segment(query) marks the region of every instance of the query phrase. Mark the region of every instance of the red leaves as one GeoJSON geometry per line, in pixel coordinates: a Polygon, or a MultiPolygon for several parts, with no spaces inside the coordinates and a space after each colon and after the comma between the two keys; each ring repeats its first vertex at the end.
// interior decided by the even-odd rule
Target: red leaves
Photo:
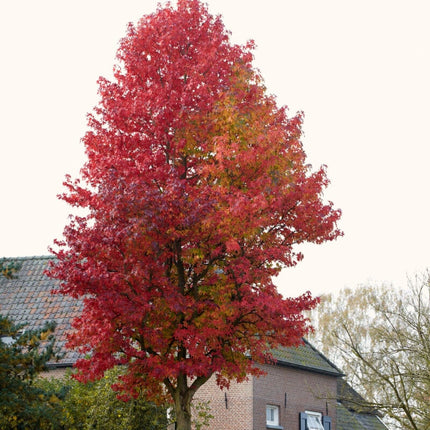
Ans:
{"type": "Polygon", "coordinates": [[[241,250],[240,246],[237,241],[233,239],[230,239],[226,241],[226,252],[229,254],[236,252],[240,252],[241,250]]]}
{"type": "Polygon", "coordinates": [[[125,387],[144,384],[153,393],[160,393],[159,384],[168,379],[173,387],[180,376],[205,377],[217,372],[220,385],[226,385],[231,377],[241,380],[250,372],[256,372],[249,355],[256,361],[270,359],[268,348],[297,344],[310,328],[301,311],[314,307],[317,302],[308,295],[295,299],[283,299],[271,282],[282,266],[293,266],[301,258],[293,249],[295,244],[307,241],[319,243],[334,239],[341,234],[335,225],[341,213],[320,198],[328,182],[324,168],[312,174],[300,141],[302,114],[288,119],[285,108],[278,108],[273,97],[266,95],[261,77],[252,67],[252,43],[244,47],[231,44],[220,20],[209,15],[205,7],[198,0],[181,0],[175,10],[169,6],[143,18],[121,42],[114,83],[100,78],[100,105],[89,119],[90,130],[83,139],[88,157],[80,182],[67,179],[68,193],[61,197],[72,205],[89,209],[88,217],[71,219],[50,275],[62,280],[62,293],[87,297],[83,316],[76,324],[77,331],[70,344],[94,351],[91,360],[77,363],[87,375],[96,376],[117,363],[128,363],[128,372],[122,380],[125,387]]]}

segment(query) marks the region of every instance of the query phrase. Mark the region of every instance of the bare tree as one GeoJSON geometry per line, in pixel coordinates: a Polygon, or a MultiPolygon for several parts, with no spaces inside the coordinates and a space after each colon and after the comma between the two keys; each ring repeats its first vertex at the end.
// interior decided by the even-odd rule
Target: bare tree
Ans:
{"type": "Polygon", "coordinates": [[[344,289],[339,294],[323,296],[321,306],[312,313],[311,317],[316,328],[312,341],[329,357],[343,369],[352,383],[370,404],[384,413],[388,422],[397,429],[430,430],[430,274],[426,272],[409,280],[407,289],[399,290],[386,286],[368,286],[355,289],[344,289]]]}

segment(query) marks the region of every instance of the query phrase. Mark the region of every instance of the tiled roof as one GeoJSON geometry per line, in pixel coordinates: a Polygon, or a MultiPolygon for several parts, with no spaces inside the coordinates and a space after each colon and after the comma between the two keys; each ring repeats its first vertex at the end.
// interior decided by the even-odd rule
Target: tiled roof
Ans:
{"type": "Polygon", "coordinates": [[[272,355],[276,360],[278,364],[309,370],[319,373],[337,376],[343,376],[342,372],[321,353],[311,345],[308,341],[304,340],[303,344],[297,347],[281,348],[272,351],[272,355]]]}
{"type": "Polygon", "coordinates": [[[387,430],[387,428],[381,421],[377,415],[360,412],[360,413],[353,410],[349,409],[341,403],[337,403],[336,409],[337,419],[337,430],[387,430]]]}
{"type": "Polygon", "coordinates": [[[64,365],[69,365],[75,362],[78,357],[76,352],[65,349],[66,335],[70,328],[71,321],[80,314],[82,307],[81,302],[68,296],[58,294],[52,295],[51,291],[58,286],[58,281],[48,278],[44,273],[53,257],[48,256],[44,257],[24,257],[5,260],[18,262],[21,267],[13,280],[0,275],[0,314],[7,316],[17,324],[25,324],[29,329],[41,327],[47,321],[55,321],[57,325],[55,332],[56,344],[65,354],[57,364],[64,365]]]}
{"type": "Polygon", "coordinates": [[[337,384],[337,405],[336,409],[337,413],[337,428],[340,430],[386,430],[386,426],[382,422],[379,417],[382,416],[377,409],[368,404],[364,398],[358,393],[343,379],[339,378],[337,384]]]}

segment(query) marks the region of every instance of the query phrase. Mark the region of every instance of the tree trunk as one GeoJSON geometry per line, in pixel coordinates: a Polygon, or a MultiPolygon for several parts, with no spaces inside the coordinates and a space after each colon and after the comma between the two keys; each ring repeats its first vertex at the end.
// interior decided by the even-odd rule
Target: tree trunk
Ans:
{"type": "Polygon", "coordinates": [[[168,378],[163,381],[174,402],[174,405],[176,417],[176,430],[191,430],[191,424],[192,420],[191,407],[192,400],[197,390],[206,382],[207,382],[211,375],[201,376],[195,378],[190,386],[188,386],[188,377],[184,374],[179,374],[176,380],[176,384],[174,386],[168,378]]]}
{"type": "Polygon", "coordinates": [[[175,402],[176,424],[176,430],[191,430],[191,400],[190,396],[186,394],[182,396],[178,389],[175,398],[175,402]]]}

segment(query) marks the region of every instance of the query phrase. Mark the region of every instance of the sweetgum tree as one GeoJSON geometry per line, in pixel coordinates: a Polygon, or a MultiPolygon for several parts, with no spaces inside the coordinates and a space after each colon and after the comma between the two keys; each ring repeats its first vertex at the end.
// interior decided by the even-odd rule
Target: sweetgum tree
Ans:
{"type": "Polygon", "coordinates": [[[301,312],[312,308],[318,302],[308,294],[287,300],[278,293],[271,279],[284,267],[294,265],[302,256],[293,250],[294,244],[332,240],[341,234],[335,225],[341,213],[322,200],[322,193],[328,182],[324,168],[311,172],[300,140],[302,115],[288,117],[285,107],[277,107],[274,97],[267,95],[259,73],[251,66],[253,43],[242,46],[232,44],[220,18],[211,16],[199,0],[178,0],[176,9],[168,5],[141,19],[136,26],[130,25],[126,37],[121,41],[113,81],[99,79],[100,103],[89,117],[89,130],[83,139],[88,159],[77,179],[68,178],[65,184],[68,190],[61,198],[73,206],[87,209],[88,216],[72,218],[54,252],[59,260],[51,267],[50,275],[61,280],[60,293],[85,298],[83,315],[74,322],[75,330],[69,344],[92,356],[77,363],[83,379],[97,378],[114,365],[123,365],[128,369],[117,388],[132,394],[143,389],[151,399],[170,394],[175,409],[178,429],[190,429],[190,403],[196,391],[214,374],[219,386],[228,386],[230,380],[243,381],[247,375],[260,373],[255,363],[270,360],[270,348],[298,344],[309,327],[301,312]]]}

